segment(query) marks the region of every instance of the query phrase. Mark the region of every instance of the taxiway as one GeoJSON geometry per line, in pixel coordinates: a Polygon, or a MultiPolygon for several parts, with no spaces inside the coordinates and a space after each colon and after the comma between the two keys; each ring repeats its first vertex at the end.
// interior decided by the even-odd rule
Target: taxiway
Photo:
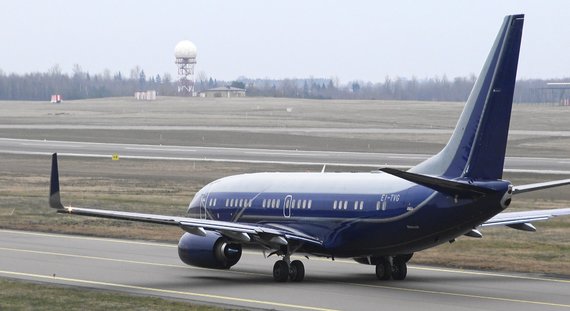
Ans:
{"type": "Polygon", "coordinates": [[[436,268],[411,265],[407,280],[382,282],[375,279],[372,266],[361,265],[349,260],[304,259],[307,271],[305,282],[278,284],[274,283],[271,273],[274,258],[265,259],[260,252],[246,251],[237,265],[228,271],[195,268],[183,265],[178,259],[176,245],[140,241],[109,239],[18,231],[0,230],[0,276],[28,280],[167,297],[209,304],[230,305],[245,308],[291,310],[375,310],[388,305],[391,310],[503,310],[507,309],[526,310],[561,310],[570,308],[570,280],[553,278],[538,275],[497,273],[436,268]]]}
{"type": "MultiPolygon", "coordinates": [[[[56,152],[63,156],[96,157],[111,157],[115,153],[121,158],[166,160],[207,161],[247,163],[266,163],[283,164],[352,166],[376,168],[386,166],[401,168],[407,168],[417,164],[429,157],[429,155],[421,154],[348,152],[328,151],[310,151],[267,149],[188,146],[149,145],[133,144],[101,143],[66,141],[59,141],[0,138],[0,153],[40,155],[47,155],[56,152]]],[[[506,157],[505,172],[518,172],[548,174],[570,174],[570,159],[564,158],[532,157],[506,157]]]]}

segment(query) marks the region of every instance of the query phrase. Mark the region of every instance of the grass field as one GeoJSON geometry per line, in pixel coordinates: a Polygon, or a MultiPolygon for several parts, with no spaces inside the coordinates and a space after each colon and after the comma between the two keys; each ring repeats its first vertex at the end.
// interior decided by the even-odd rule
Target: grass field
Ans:
{"type": "MultiPolygon", "coordinates": [[[[238,98],[232,99],[164,97],[154,102],[137,101],[131,98],[110,98],[63,102],[62,104],[52,104],[45,102],[22,102],[0,101],[0,137],[58,140],[177,145],[267,148],[285,149],[412,153],[436,153],[449,138],[449,133],[385,134],[355,133],[339,131],[330,132],[314,131],[310,129],[431,129],[451,131],[455,125],[463,107],[462,103],[349,100],[318,100],[275,98],[238,98]],[[250,128],[276,128],[279,132],[260,133],[250,128]],[[203,126],[201,129],[167,129],[176,126],[203,126]],[[58,128],[61,126],[72,126],[73,130],[58,128]],[[299,127],[310,130],[298,132],[299,127]],[[251,130],[238,130],[247,127],[251,130]],[[40,129],[36,126],[48,126],[40,129]],[[233,127],[225,129],[215,127],[233,127]]],[[[557,135],[556,131],[570,131],[570,109],[563,107],[528,105],[513,106],[511,130],[531,132],[510,136],[507,154],[511,156],[542,156],[566,158],[570,154],[570,137],[557,135]],[[532,131],[547,131],[533,136],[532,131]]]]}

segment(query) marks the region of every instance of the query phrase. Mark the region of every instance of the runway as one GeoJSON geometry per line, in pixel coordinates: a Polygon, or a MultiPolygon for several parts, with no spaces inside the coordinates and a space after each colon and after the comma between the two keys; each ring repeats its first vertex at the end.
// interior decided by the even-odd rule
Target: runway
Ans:
{"type": "Polygon", "coordinates": [[[246,308],[289,310],[375,310],[389,305],[391,310],[503,310],[507,309],[528,310],[551,310],[570,309],[570,280],[523,274],[509,274],[434,268],[411,265],[406,281],[377,281],[372,266],[361,265],[348,260],[304,259],[307,272],[305,282],[277,284],[272,281],[271,269],[275,258],[265,259],[262,254],[250,251],[245,252],[240,262],[229,271],[222,271],[189,267],[180,262],[177,255],[176,245],[137,241],[108,239],[5,230],[0,230],[0,276],[12,278],[175,298],[210,304],[228,305],[246,308]]]}
{"type": "MultiPolygon", "coordinates": [[[[63,156],[96,157],[110,157],[114,154],[118,154],[120,158],[168,160],[207,161],[253,163],[293,164],[308,165],[321,165],[328,164],[333,165],[367,167],[376,168],[384,166],[389,166],[399,168],[407,168],[417,164],[430,156],[426,154],[378,153],[355,152],[313,151],[213,147],[128,144],[78,142],[70,141],[55,141],[0,138],[0,153],[21,154],[38,154],[47,155],[56,152],[63,156]]],[[[507,157],[505,163],[505,171],[547,174],[570,174],[570,158],[518,157],[507,157]]]]}
{"type": "MultiPolygon", "coordinates": [[[[33,124],[0,124],[0,129],[41,130],[124,130],[151,131],[200,131],[258,133],[318,134],[330,133],[353,134],[422,134],[435,135],[439,134],[450,135],[453,131],[452,129],[430,128],[381,128],[353,127],[304,127],[270,126],[200,126],[178,125],[96,125],[74,124],[45,124],[35,123],[33,124]]],[[[564,130],[518,130],[514,129],[509,131],[510,135],[532,136],[543,137],[570,137],[570,131],[564,130]]]]}

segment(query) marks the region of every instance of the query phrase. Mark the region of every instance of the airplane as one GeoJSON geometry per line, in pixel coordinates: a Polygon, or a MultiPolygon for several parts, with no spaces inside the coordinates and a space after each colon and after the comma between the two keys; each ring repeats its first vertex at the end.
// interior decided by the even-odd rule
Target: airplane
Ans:
{"type": "Polygon", "coordinates": [[[503,226],[525,231],[535,231],[534,222],[570,214],[570,208],[514,212],[504,212],[516,194],[570,184],[570,179],[515,186],[502,178],[524,15],[506,16],[482,70],[472,90],[450,139],[440,152],[407,171],[386,168],[364,173],[305,172],[293,173],[259,173],[235,175],[213,181],[197,192],[190,203],[185,217],[63,206],[60,195],[57,153],[52,156],[49,205],[60,213],[178,226],[184,231],[178,243],[178,253],[181,260],[188,265],[216,269],[229,269],[240,260],[243,247],[256,247],[279,258],[273,266],[273,279],[278,282],[302,282],[306,273],[301,260],[290,260],[293,254],[333,258],[351,258],[360,263],[375,266],[375,274],[379,280],[404,280],[407,275],[407,264],[415,252],[453,241],[461,236],[482,237],[480,227],[503,226]]]}

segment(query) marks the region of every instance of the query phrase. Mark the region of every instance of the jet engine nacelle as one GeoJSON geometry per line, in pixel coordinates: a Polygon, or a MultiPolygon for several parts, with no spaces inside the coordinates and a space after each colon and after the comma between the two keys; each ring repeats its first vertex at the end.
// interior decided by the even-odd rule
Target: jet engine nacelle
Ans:
{"type": "Polygon", "coordinates": [[[180,238],[178,245],[178,253],[181,260],[185,263],[189,265],[206,268],[221,269],[228,269],[237,263],[241,257],[242,252],[242,248],[240,244],[231,243],[219,233],[210,231],[206,231],[206,235],[202,236],[186,233],[180,238]]]}

